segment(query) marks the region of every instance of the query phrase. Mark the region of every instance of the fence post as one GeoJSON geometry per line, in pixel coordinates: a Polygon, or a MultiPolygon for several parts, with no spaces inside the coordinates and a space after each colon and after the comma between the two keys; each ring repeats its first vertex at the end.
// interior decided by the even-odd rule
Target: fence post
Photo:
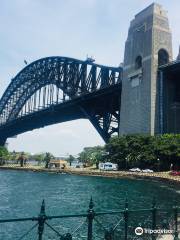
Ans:
{"type": "Polygon", "coordinates": [[[174,215],[175,229],[174,228],[175,231],[174,240],[179,240],[178,235],[178,209],[176,206],[174,209],[174,215]]]}
{"type": "Polygon", "coordinates": [[[45,202],[43,199],[40,212],[38,219],[38,240],[42,240],[43,233],[44,229],[44,224],[46,219],[45,210],[45,202]]]}
{"type": "Polygon", "coordinates": [[[88,213],[87,217],[88,223],[88,233],[87,240],[92,240],[93,232],[93,225],[94,213],[94,209],[93,211],[94,204],[92,198],[93,197],[91,197],[89,205],[88,213]]]}
{"type": "Polygon", "coordinates": [[[128,200],[126,196],[125,204],[124,217],[124,222],[125,226],[124,224],[125,238],[123,239],[127,240],[128,238],[128,200]]]}
{"type": "MultiPolygon", "coordinates": [[[[156,200],[157,199],[153,198],[152,207],[152,230],[155,230],[156,228],[156,217],[157,211],[156,204],[156,200]]],[[[156,237],[154,233],[152,235],[152,240],[156,240],[156,237]]]]}

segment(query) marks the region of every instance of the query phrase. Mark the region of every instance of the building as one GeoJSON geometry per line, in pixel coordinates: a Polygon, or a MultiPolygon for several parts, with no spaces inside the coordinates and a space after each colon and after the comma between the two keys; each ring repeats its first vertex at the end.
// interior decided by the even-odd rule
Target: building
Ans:
{"type": "Polygon", "coordinates": [[[135,16],[135,18],[131,21],[125,48],[123,69],[122,92],[121,99],[120,122],[120,127],[119,131],[120,135],[127,134],[141,133],[154,135],[155,134],[170,132],[173,133],[180,133],[180,80],[178,76],[180,72],[180,62],[172,62],[172,36],[166,11],[165,11],[161,5],[153,3],[135,16]]]}
{"type": "Polygon", "coordinates": [[[52,159],[49,164],[49,168],[54,168],[63,169],[67,167],[68,166],[68,162],[66,160],[62,159],[52,159]]]}

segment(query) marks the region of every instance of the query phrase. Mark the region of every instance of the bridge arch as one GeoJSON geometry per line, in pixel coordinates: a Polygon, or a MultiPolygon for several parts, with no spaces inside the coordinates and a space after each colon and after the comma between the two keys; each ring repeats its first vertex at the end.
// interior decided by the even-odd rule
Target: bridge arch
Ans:
{"type": "MultiPolygon", "coordinates": [[[[115,86],[120,86],[121,82],[122,68],[109,67],[96,64],[87,61],[83,61],[71,58],[63,57],[48,57],[46,58],[40,59],[28,65],[14,77],[0,100],[0,132],[4,139],[5,139],[15,133],[15,125],[13,131],[8,131],[7,126],[12,126],[16,122],[25,119],[31,118],[33,113],[38,112],[42,112],[42,110],[49,110],[64,103],[71,102],[71,103],[79,101],[78,106],[81,110],[83,116],[91,121],[105,141],[110,135],[108,126],[104,124],[104,131],[97,126],[103,118],[103,114],[112,114],[112,113],[100,110],[94,110],[92,106],[82,106],[82,97],[92,97],[107,89],[106,94],[111,88],[115,90],[115,86]],[[46,99],[47,97],[46,89],[48,89],[50,98],[48,104],[41,104],[42,106],[35,104],[38,99],[38,94],[46,99]],[[53,92],[56,91],[58,100],[60,89],[63,93],[63,97],[62,102],[57,101],[53,101],[53,92]],[[31,111],[30,109],[24,114],[20,114],[28,102],[31,106],[31,111]],[[106,131],[106,136],[101,132],[106,131]],[[34,103],[30,102],[34,98],[34,103]],[[97,114],[101,115],[97,119],[97,114]]],[[[19,133],[26,131],[26,129],[22,129],[19,133]]],[[[19,131],[17,131],[18,135],[19,131]]],[[[119,95],[120,97],[120,90],[119,95]]]]}

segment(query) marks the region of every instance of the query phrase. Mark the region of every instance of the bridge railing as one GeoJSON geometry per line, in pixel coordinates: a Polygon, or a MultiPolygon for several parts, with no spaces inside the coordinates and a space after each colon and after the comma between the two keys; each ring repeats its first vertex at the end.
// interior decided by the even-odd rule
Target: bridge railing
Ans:
{"type": "MultiPolygon", "coordinates": [[[[123,210],[115,211],[96,212],[94,209],[94,204],[92,198],[91,198],[87,212],[82,214],[58,215],[50,216],[46,214],[44,199],[42,203],[39,215],[36,217],[32,217],[0,220],[0,229],[2,229],[4,223],[12,223],[29,222],[31,221],[35,223],[21,236],[16,237],[12,236],[14,240],[31,239],[36,239],[40,240],[45,239],[58,239],[62,240],[83,239],[91,240],[95,239],[114,240],[131,240],[149,239],[153,240],[160,239],[171,239],[178,240],[179,231],[180,226],[179,219],[180,207],[175,207],[166,209],[158,208],[154,199],[151,207],[146,209],[130,209],[127,200],[125,202],[125,206],[123,210]],[[63,220],[63,223],[71,219],[82,219],[79,221],[76,220],[77,227],[73,230],[73,225],[64,227],[64,230],[59,230],[60,228],[57,223],[54,226],[48,222],[55,220],[63,220]],[[35,228],[36,230],[35,236],[30,239],[30,234],[35,228]],[[164,233],[168,238],[162,238],[164,233]],[[48,237],[46,229],[49,229],[48,237]],[[52,238],[50,233],[55,234],[52,238]],[[102,221],[106,219],[106,224],[102,221]]],[[[6,240],[6,236],[2,238],[6,240]]],[[[8,239],[12,239],[12,237],[8,239]]]]}

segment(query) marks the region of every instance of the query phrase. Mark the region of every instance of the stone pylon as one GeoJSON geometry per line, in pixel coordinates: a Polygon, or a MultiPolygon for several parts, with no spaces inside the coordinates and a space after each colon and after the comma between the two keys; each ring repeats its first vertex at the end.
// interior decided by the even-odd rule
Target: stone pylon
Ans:
{"type": "Polygon", "coordinates": [[[168,62],[172,60],[172,39],[167,13],[160,4],[153,3],[135,16],[135,18],[131,21],[127,39],[125,46],[124,61],[124,67],[122,87],[121,109],[120,120],[120,135],[126,134],[143,133],[154,135],[155,133],[159,133],[159,113],[160,109],[158,100],[159,96],[159,84],[157,80],[158,69],[158,65],[166,64],[168,62]]]}

